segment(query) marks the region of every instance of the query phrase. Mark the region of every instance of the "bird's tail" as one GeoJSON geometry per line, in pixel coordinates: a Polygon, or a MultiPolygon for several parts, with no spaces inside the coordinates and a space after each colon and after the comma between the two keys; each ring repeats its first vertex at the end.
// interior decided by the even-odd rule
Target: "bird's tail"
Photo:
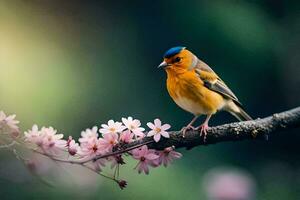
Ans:
{"type": "Polygon", "coordinates": [[[244,108],[242,108],[234,103],[235,102],[231,102],[226,106],[225,110],[232,114],[234,116],[240,121],[245,121],[252,120],[252,117],[246,113],[243,109],[244,108]]]}

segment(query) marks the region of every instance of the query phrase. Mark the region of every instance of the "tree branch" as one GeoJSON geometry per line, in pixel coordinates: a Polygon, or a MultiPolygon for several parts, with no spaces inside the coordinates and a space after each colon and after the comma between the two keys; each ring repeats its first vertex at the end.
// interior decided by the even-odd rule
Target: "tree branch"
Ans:
{"type": "Polygon", "coordinates": [[[155,149],[163,149],[174,145],[175,149],[184,147],[190,149],[196,146],[212,144],[228,141],[237,141],[253,139],[262,139],[272,134],[272,135],[280,131],[287,130],[298,127],[300,127],[300,106],[291,110],[275,114],[271,116],[262,119],[258,119],[250,121],[239,122],[227,124],[209,128],[207,137],[205,142],[200,136],[199,131],[195,131],[191,130],[186,132],[185,138],[182,137],[182,132],[178,131],[170,132],[170,138],[166,139],[162,139],[159,143],[155,143],[152,137],[145,137],[144,139],[131,143],[124,145],[116,150],[112,153],[96,157],[95,159],[98,159],[126,152],[140,146],[146,145],[150,148],[155,149]]]}
{"type": "MultiPolygon", "coordinates": [[[[35,152],[48,157],[54,161],[73,164],[78,164],[91,170],[102,176],[115,181],[120,187],[122,190],[127,184],[127,182],[118,178],[119,168],[120,165],[124,164],[122,157],[120,155],[118,160],[116,155],[127,154],[131,155],[132,154],[131,150],[135,149],[144,145],[147,145],[149,149],[163,150],[169,147],[176,148],[185,148],[190,149],[196,146],[212,144],[229,141],[237,141],[253,139],[262,139],[267,136],[274,135],[278,132],[282,132],[294,128],[300,128],[300,106],[291,110],[275,114],[266,118],[249,121],[233,123],[212,127],[207,130],[208,134],[205,141],[200,136],[199,131],[190,130],[186,132],[186,136],[184,139],[181,131],[176,131],[170,132],[170,138],[162,138],[157,144],[153,139],[153,137],[147,137],[127,144],[121,143],[116,144],[112,152],[94,157],[90,157],[79,159],[75,157],[69,157],[65,159],[48,154],[41,148],[42,151],[31,149],[35,152]],[[106,158],[111,156],[115,156],[115,162],[117,162],[117,166],[115,169],[113,176],[108,176],[88,165],[96,163],[97,167],[99,167],[95,161],[102,158],[106,158]]],[[[0,147],[5,148],[12,149],[17,158],[28,161],[19,156],[16,149],[12,147],[16,144],[20,145],[25,144],[23,136],[20,143],[16,140],[9,144],[5,145],[0,145],[0,147]]],[[[139,164],[145,160],[145,157],[144,160],[140,159],[139,164]]]]}

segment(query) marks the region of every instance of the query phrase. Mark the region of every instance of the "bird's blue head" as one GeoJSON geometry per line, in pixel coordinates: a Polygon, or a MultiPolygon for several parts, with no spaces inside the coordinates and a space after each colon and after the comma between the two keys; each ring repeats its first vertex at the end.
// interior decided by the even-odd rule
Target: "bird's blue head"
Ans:
{"type": "Polygon", "coordinates": [[[166,52],[164,55],[164,58],[170,58],[179,53],[184,49],[187,47],[180,46],[176,46],[178,47],[174,47],[170,49],[167,51],[166,52]]]}
{"type": "Polygon", "coordinates": [[[182,46],[178,46],[170,49],[164,54],[163,62],[157,67],[159,68],[166,69],[166,71],[176,71],[176,73],[180,71],[188,70],[192,67],[190,66],[194,67],[197,62],[197,57],[193,55],[193,53],[186,49],[187,48],[182,46]]]}

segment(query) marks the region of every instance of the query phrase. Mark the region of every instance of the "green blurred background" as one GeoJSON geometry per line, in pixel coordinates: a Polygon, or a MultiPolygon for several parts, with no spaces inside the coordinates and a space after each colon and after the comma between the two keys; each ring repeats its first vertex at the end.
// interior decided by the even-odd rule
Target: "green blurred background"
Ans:
{"type": "MultiPolygon", "coordinates": [[[[178,130],[193,117],[176,106],[168,95],[165,86],[166,74],[155,67],[161,62],[163,53],[170,47],[182,45],[187,47],[212,67],[233,90],[245,106],[246,110],[255,118],[299,106],[300,102],[300,61],[299,57],[300,41],[300,1],[271,0],[185,1],[80,1],[36,0],[0,0],[0,109],[10,114],[16,113],[22,129],[27,130],[35,123],[41,126],[53,126],[62,133],[78,138],[81,130],[103,123],[112,118],[118,120],[125,116],[132,116],[141,120],[143,124],[157,117],[172,125],[172,130],[178,130]]],[[[253,199],[291,200],[300,198],[300,167],[299,130],[294,130],[292,134],[271,137],[269,141],[257,141],[219,144],[205,147],[199,147],[190,151],[180,150],[184,156],[170,167],[151,170],[150,175],[139,175],[132,169],[136,162],[129,161],[128,165],[122,169],[122,175],[129,183],[128,188],[122,191],[112,182],[70,166],[60,166],[65,176],[55,177],[59,172],[54,173],[48,177],[57,187],[48,187],[31,176],[22,165],[9,153],[1,152],[0,173],[0,199],[103,199],[208,199],[205,188],[207,175],[213,169],[219,168],[236,169],[244,172],[253,181],[255,190],[253,199]],[[76,179],[71,173],[79,175],[76,179]]],[[[211,120],[211,126],[236,120],[226,113],[220,113],[211,120]]]]}

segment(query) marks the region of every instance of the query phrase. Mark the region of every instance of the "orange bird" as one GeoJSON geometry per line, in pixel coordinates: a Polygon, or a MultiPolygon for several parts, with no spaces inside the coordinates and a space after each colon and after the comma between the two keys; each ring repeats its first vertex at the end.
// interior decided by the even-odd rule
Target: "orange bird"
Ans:
{"type": "Polygon", "coordinates": [[[184,137],[187,129],[200,130],[200,135],[204,134],[204,139],[206,138],[209,120],[213,114],[220,110],[228,111],[240,121],[253,120],[243,109],[241,104],[236,96],[211,68],[205,63],[199,59],[191,52],[184,47],[178,46],[180,47],[174,47],[168,50],[164,55],[164,60],[159,66],[159,68],[163,68],[167,73],[167,89],[169,94],[178,106],[191,113],[195,116],[189,124],[182,129],[184,137]],[[200,115],[205,115],[207,116],[203,124],[195,128],[192,125],[200,115]]]}

